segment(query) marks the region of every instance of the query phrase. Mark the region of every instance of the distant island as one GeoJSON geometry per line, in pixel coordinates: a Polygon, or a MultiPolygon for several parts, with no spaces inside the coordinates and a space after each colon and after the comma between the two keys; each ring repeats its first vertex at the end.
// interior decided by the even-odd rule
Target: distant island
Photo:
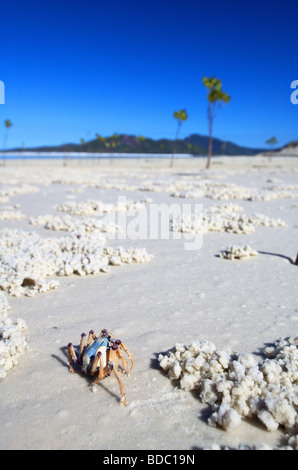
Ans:
{"type": "MultiPolygon", "coordinates": [[[[103,153],[111,154],[116,153],[145,154],[173,154],[174,140],[164,138],[160,139],[155,139],[138,136],[123,134],[114,134],[113,136],[107,137],[101,137],[99,134],[95,139],[85,142],[83,138],[79,144],[73,143],[69,143],[56,146],[44,146],[32,148],[20,148],[10,149],[8,153],[15,152],[55,152],[59,153],[74,152],[103,153]]],[[[176,146],[176,154],[188,154],[194,156],[203,156],[207,155],[209,137],[197,134],[192,134],[185,138],[178,140],[176,146]]],[[[239,155],[252,156],[264,152],[268,152],[268,149],[262,148],[251,148],[237,145],[235,143],[214,138],[213,143],[213,155],[225,155],[234,156],[239,155]]]]}

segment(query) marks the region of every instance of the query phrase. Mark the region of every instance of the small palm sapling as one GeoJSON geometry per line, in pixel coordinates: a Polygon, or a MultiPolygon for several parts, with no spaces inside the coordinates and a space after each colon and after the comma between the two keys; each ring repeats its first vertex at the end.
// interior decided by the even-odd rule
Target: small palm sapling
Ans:
{"type": "Polygon", "coordinates": [[[177,119],[178,123],[178,125],[175,139],[174,143],[174,147],[172,156],[170,164],[170,167],[173,167],[174,156],[175,156],[178,139],[179,133],[182,123],[183,122],[187,120],[188,116],[186,110],[181,110],[179,111],[175,111],[173,114],[174,118],[177,119]]]}
{"type": "MultiPolygon", "coordinates": [[[[3,146],[5,152],[6,149],[8,136],[8,132],[10,128],[13,125],[9,119],[8,119],[4,121],[4,126],[5,124],[6,131],[4,139],[4,144],[3,146]]],[[[3,163],[3,165],[4,167],[6,163],[5,154],[4,152],[3,163]]]]}
{"type": "MultiPolygon", "coordinates": [[[[278,141],[277,141],[276,137],[272,136],[274,137],[272,137],[265,142],[265,143],[273,149],[274,146],[277,145],[278,141]]],[[[272,155],[272,151],[271,151],[268,156],[269,156],[269,160],[271,160],[272,155]]]]}
{"type": "Polygon", "coordinates": [[[213,122],[222,105],[229,102],[231,98],[228,94],[222,91],[222,84],[220,79],[203,77],[203,83],[208,90],[210,90],[207,96],[208,102],[209,102],[208,106],[207,113],[209,128],[209,134],[208,157],[206,166],[206,170],[210,168],[212,152],[213,138],[213,122]]]}

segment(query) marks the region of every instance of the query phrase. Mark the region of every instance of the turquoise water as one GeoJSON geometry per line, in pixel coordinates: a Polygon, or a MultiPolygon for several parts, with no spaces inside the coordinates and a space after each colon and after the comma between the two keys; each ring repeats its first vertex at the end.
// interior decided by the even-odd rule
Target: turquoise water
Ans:
{"type": "MultiPolygon", "coordinates": [[[[163,159],[167,159],[172,158],[172,154],[128,154],[112,155],[108,154],[88,155],[77,155],[73,154],[69,155],[58,154],[48,155],[43,154],[29,155],[26,154],[24,155],[19,154],[15,155],[6,155],[0,154],[0,159],[11,160],[32,160],[36,159],[41,160],[73,160],[77,159],[81,160],[85,160],[118,159],[140,159],[138,158],[147,159],[156,158],[163,159]]],[[[177,159],[194,158],[207,157],[202,155],[198,156],[186,155],[177,155],[173,158],[177,159]]]]}

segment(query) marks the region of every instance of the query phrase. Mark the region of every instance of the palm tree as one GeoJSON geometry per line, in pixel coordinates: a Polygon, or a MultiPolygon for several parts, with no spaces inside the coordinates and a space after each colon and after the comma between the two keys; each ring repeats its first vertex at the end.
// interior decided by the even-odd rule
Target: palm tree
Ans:
{"type": "MultiPolygon", "coordinates": [[[[272,136],[274,137],[272,137],[265,142],[268,145],[273,149],[273,148],[278,142],[276,138],[276,137],[272,136]]],[[[269,160],[271,160],[272,154],[272,152],[270,152],[268,156],[269,158],[269,160]]]]}
{"type": "Polygon", "coordinates": [[[96,133],[95,135],[97,140],[99,143],[104,141],[104,140],[103,136],[102,138],[100,134],[96,133]]]}
{"type": "MultiPolygon", "coordinates": [[[[104,140],[99,133],[96,133],[95,135],[100,147],[102,146],[100,145],[104,140]]],[[[98,158],[95,160],[98,162],[101,160],[98,158]]],[[[100,153],[100,149],[98,149],[97,152],[100,153]]]]}
{"type": "Polygon", "coordinates": [[[116,133],[114,133],[111,138],[110,141],[111,154],[110,152],[111,159],[111,163],[113,163],[114,151],[118,145],[120,136],[116,133]]]}
{"type": "Polygon", "coordinates": [[[170,167],[172,168],[173,167],[174,157],[175,156],[178,139],[179,133],[182,123],[188,119],[188,116],[186,110],[182,109],[184,110],[176,111],[173,114],[173,115],[176,120],[177,118],[178,124],[174,145],[172,156],[170,163],[170,167]]]}
{"type": "Polygon", "coordinates": [[[113,137],[110,139],[109,144],[109,146],[111,150],[110,153],[111,163],[113,163],[114,151],[114,150],[116,146],[116,142],[113,140],[110,140],[113,139],[113,137]]]}
{"type": "Polygon", "coordinates": [[[209,134],[208,157],[206,167],[209,170],[211,161],[213,140],[213,123],[214,119],[218,113],[222,105],[229,102],[231,98],[228,94],[222,91],[222,87],[221,80],[213,77],[208,78],[204,76],[202,80],[206,88],[210,90],[207,96],[208,102],[209,102],[207,112],[208,121],[209,125],[209,134]]]}
{"type": "MultiPolygon", "coordinates": [[[[140,135],[140,136],[137,137],[137,141],[139,146],[139,148],[141,154],[142,147],[142,143],[145,139],[146,141],[145,137],[144,137],[140,135]]],[[[138,160],[140,160],[140,154],[138,155],[138,160]]]]}
{"type": "Polygon", "coordinates": [[[3,165],[4,167],[6,163],[5,152],[7,143],[8,135],[9,128],[13,126],[13,125],[9,119],[8,119],[4,121],[4,123],[6,130],[4,138],[4,143],[3,147],[4,151],[3,158],[3,165]]]}

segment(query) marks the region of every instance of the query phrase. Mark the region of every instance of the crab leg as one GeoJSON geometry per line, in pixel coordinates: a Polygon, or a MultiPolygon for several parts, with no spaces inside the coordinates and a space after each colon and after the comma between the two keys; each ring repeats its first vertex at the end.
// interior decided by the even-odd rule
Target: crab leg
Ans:
{"type": "Polygon", "coordinates": [[[100,363],[100,358],[101,354],[102,353],[98,352],[93,362],[92,367],[90,372],[93,376],[97,368],[99,363],[100,363]]]}
{"type": "Polygon", "coordinates": [[[109,370],[113,372],[118,382],[119,387],[120,389],[121,397],[120,401],[125,407],[126,405],[126,393],[125,388],[120,378],[120,376],[117,370],[118,360],[118,356],[117,358],[116,352],[118,348],[117,346],[113,346],[111,350],[110,351],[110,361],[108,362],[108,366],[109,370]]]}
{"type": "Polygon", "coordinates": [[[118,382],[120,390],[121,395],[121,399],[120,401],[125,407],[126,405],[126,393],[125,388],[120,378],[119,374],[116,370],[116,368],[112,366],[112,370],[114,373],[118,382]]]}
{"type": "Polygon", "coordinates": [[[125,388],[120,378],[120,376],[117,370],[119,359],[117,355],[118,347],[115,343],[111,348],[110,353],[110,359],[108,363],[108,367],[110,371],[113,371],[116,378],[118,382],[119,388],[120,388],[121,398],[120,402],[125,406],[126,406],[126,393],[125,388]]]}
{"type": "Polygon", "coordinates": [[[87,341],[87,347],[89,346],[92,341],[92,340],[96,339],[96,336],[93,330],[90,330],[89,333],[87,341]]]}
{"type": "MultiPolygon", "coordinates": [[[[129,358],[131,363],[130,369],[128,373],[128,376],[132,371],[134,363],[133,357],[125,344],[120,340],[116,340],[115,342],[119,347],[123,349],[129,358]]],[[[109,333],[108,334],[113,338],[115,338],[115,336],[113,334],[109,333]]],[[[106,331],[105,329],[104,331],[106,331]]]]}
{"type": "Polygon", "coordinates": [[[128,368],[128,364],[125,357],[120,348],[118,348],[117,353],[117,355],[121,361],[123,365],[123,368],[122,373],[126,372],[127,368],[128,368]]]}
{"type": "Polygon", "coordinates": [[[133,357],[127,347],[122,341],[120,347],[121,348],[122,348],[125,352],[129,358],[131,363],[130,369],[128,373],[128,376],[132,371],[134,363],[134,361],[133,357]]]}
{"type": "Polygon", "coordinates": [[[86,334],[84,333],[82,333],[81,336],[80,348],[79,355],[79,359],[80,363],[82,362],[82,358],[83,354],[84,345],[86,334]]]}
{"type": "Polygon", "coordinates": [[[100,337],[103,337],[107,335],[107,333],[108,333],[106,329],[102,329],[100,335],[100,337]]]}
{"type": "Polygon", "coordinates": [[[78,362],[72,343],[69,343],[68,346],[68,360],[70,371],[73,373],[75,373],[75,371],[72,366],[71,361],[72,358],[75,363],[79,363],[78,362]]]}
{"type": "Polygon", "coordinates": [[[94,381],[94,384],[98,384],[104,377],[104,366],[103,357],[101,353],[100,352],[98,353],[99,361],[100,365],[99,366],[98,378],[94,381]]]}

